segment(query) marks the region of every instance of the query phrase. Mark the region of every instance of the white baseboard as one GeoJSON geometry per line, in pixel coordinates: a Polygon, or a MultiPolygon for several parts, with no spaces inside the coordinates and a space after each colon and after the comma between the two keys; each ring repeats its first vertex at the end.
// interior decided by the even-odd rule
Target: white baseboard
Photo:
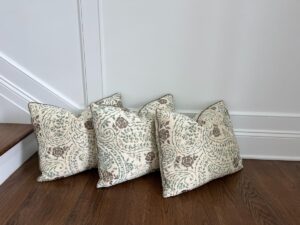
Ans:
{"type": "Polygon", "coordinates": [[[75,111],[84,107],[76,103],[69,99],[61,93],[51,87],[37,77],[28,70],[4,54],[0,52],[0,83],[8,89],[15,92],[20,97],[28,101],[36,101],[55,105],[66,108],[70,110],[75,111]]]}
{"type": "Polygon", "coordinates": [[[38,150],[36,139],[34,134],[31,134],[24,139],[13,147],[8,151],[1,156],[0,157],[0,185],[12,174],[29,158],[38,150]]]}
{"type": "Polygon", "coordinates": [[[28,108],[27,106],[29,101],[34,101],[34,99],[24,95],[17,89],[8,84],[5,80],[5,78],[0,75],[0,96],[8,101],[16,107],[17,107],[22,110],[25,114],[28,114],[28,108]]]}
{"type": "Polygon", "coordinates": [[[249,159],[274,160],[298,161],[300,161],[300,137],[270,137],[248,136],[241,136],[237,135],[238,142],[240,146],[240,149],[242,158],[249,159]]]}

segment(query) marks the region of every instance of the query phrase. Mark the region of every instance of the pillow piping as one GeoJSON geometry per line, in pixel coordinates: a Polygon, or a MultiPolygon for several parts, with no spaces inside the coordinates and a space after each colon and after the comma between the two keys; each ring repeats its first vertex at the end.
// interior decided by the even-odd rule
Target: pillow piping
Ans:
{"type": "MultiPolygon", "coordinates": [[[[69,110],[65,108],[49,104],[46,104],[38,102],[29,102],[27,105],[30,113],[31,119],[31,123],[34,125],[33,116],[32,118],[33,113],[31,107],[33,105],[41,105],[53,108],[62,110],[67,113],[68,113],[73,117],[77,119],[81,117],[83,113],[90,109],[88,107],[81,112],[77,114],[76,114],[70,110],[69,110]]],[[[41,163],[39,163],[39,169],[41,173],[37,179],[38,182],[50,181],[64,178],[77,174],[86,170],[83,170],[79,172],[72,174],[58,176],[60,175],[58,175],[53,178],[47,178],[44,176],[45,174],[41,167],[41,163]]],[[[104,101],[111,98],[115,96],[119,98],[119,103],[120,107],[123,107],[122,102],[122,98],[120,93],[116,93],[101,99],[94,102],[93,103],[97,104],[101,104],[101,101],[104,101]]],[[[37,150],[39,160],[40,161],[41,154],[40,149],[40,142],[39,140],[37,141],[38,151],[37,150]]],[[[36,126],[33,126],[34,128],[35,133],[37,140],[37,130],[36,126]]]]}

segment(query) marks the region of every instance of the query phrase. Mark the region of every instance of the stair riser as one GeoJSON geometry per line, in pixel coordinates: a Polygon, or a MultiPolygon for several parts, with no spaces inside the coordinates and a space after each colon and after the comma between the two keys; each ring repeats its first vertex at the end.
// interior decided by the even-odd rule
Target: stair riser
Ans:
{"type": "Polygon", "coordinates": [[[32,133],[13,147],[8,151],[1,156],[0,157],[0,185],[13,173],[28,159],[36,152],[38,148],[36,138],[34,134],[32,133]]]}

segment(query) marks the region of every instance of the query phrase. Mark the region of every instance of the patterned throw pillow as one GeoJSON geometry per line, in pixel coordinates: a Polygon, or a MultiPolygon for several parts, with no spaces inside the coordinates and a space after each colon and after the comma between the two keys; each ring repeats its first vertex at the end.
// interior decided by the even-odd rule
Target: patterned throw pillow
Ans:
{"type": "Polygon", "coordinates": [[[156,115],[157,143],[159,152],[160,166],[163,189],[163,196],[166,197],[174,196],[193,189],[202,185],[212,180],[238,171],[243,168],[238,146],[228,112],[223,100],[209,107],[197,116],[196,121],[184,115],[164,110],[158,110],[156,115]]]}
{"type": "MultiPolygon", "coordinates": [[[[95,138],[95,132],[93,128],[92,116],[89,108],[85,110],[77,117],[72,113],[65,109],[49,105],[31,102],[29,106],[33,124],[39,145],[39,157],[40,169],[42,174],[38,179],[39,182],[52,180],[73,175],[86,170],[97,167],[97,150],[95,138]]],[[[107,105],[122,106],[120,94],[114,94],[95,103],[97,105],[107,105]]]]}
{"type": "Polygon", "coordinates": [[[98,152],[98,169],[100,178],[97,185],[98,188],[111,186],[122,182],[136,178],[151,172],[159,168],[159,163],[155,137],[155,125],[154,121],[156,109],[174,110],[173,98],[172,95],[167,95],[147,104],[138,111],[140,112],[131,112],[126,109],[108,106],[103,106],[92,104],[91,107],[93,117],[93,121],[96,133],[98,152]]]}

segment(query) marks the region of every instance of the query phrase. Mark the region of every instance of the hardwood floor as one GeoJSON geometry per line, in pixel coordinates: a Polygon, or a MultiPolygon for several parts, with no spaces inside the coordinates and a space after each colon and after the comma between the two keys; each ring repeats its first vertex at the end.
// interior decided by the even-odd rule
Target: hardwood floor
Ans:
{"type": "Polygon", "coordinates": [[[36,182],[36,178],[39,174],[37,155],[35,155],[0,187],[0,224],[12,224],[31,225],[38,224],[46,225],[73,224],[134,225],[211,225],[264,225],[300,225],[300,162],[244,160],[244,169],[239,173],[213,181],[193,191],[171,198],[163,199],[161,193],[161,183],[159,173],[154,173],[135,180],[104,189],[96,189],[96,184],[98,177],[96,170],[89,171],[64,179],[43,183],[36,182]]]}
{"type": "Polygon", "coordinates": [[[16,124],[4,123],[0,123],[0,156],[3,154],[16,144],[21,140],[26,137],[31,133],[33,132],[33,126],[30,124],[16,124]]]}

